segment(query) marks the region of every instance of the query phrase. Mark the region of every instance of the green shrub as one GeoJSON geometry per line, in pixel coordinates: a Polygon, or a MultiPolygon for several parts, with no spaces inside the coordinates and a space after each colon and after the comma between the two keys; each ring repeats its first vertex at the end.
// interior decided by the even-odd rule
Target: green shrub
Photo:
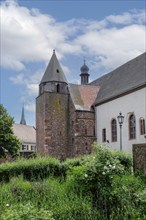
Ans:
{"type": "Polygon", "coordinates": [[[66,170],[67,170],[73,167],[78,166],[79,166],[86,163],[87,160],[88,162],[90,155],[84,155],[82,156],[77,157],[73,158],[70,158],[66,160],[63,164],[66,168],[66,170]]]}
{"type": "Polygon", "coordinates": [[[131,170],[133,163],[132,159],[132,155],[124,152],[122,151],[112,151],[112,154],[114,158],[118,159],[123,166],[124,166],[127,171],[131,171],[131,170]]]}
{"type": "Polygon", "coordinates": [[[32,158],[27,160],[25,159],[19,159],[18,161],[11,163],[5,163],[0,165],[0,180],[3,181],[8,181],[11,179],[9,178],[20,176],[18,175],[23,175],[23,177],[29,180],[34,180],[41,179],[45,178],[49,176],[61,176],[65,175],[65,171],[63,166],[60,162],[60,161],[54,158],[32,158]]]}
{"type": "MultiPolygon", "coordinates": [[[[115,154],[109,150],[106,146],[95,146],[95,154],[89,157],[89,160],[86,161],[86,163],[79,166],[73,167],[68,171],[68,175],[67,179],[68,185],[69,190],[75,191],[77,193],[83,193],[83,195],[91,195],[93,207],[97,209],[100,214],[100,218],[115,219],[129,219],[128,215],[132,218],[136,216],[145,216],[144,210],[142,214],[137,209],[137,204],[132,201],[135,197],[135,193],[144,190],[144,184],[141,178],[137,178],[128,171],[131,170],[131,159],[122,153],[115,154]]],[[[141,206],[144,207],[144,204],[141,206]]]]}
{"type": "Polygon", "coordinates": [[[97,191],[99,191],[102,187],[108,188],[111,186],[112,180],[115,174],[119,174],[123,175],[125,171],[125,169],[123,165],[121,165],[120,161],[117,159],[113,157],[111,152],[105,148],[102,148],[102,146],[97,146],[96,149],[96,154],[94,154],[86,159],[86,163],[80,166],[70,168],[68,172],[68,180],[69,182],[71,178],[71,182],[78,188],[86,192],[93,192],[94,195],[97,191]]]}
{"type": "Polygon", "coordinates": [[[135,169],[137,170],[134,170],[134,175],[141,178],[146,185],[146,175],[143,170],[139,169],[135,169]]]}

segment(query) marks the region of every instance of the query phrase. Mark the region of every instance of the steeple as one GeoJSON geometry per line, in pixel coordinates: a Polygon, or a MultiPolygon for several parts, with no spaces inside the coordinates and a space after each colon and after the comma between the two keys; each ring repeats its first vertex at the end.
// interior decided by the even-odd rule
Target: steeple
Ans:
{"type": "Polygon", "coordinates": [[[20,124],[26,125],[26,123],[24,111],[24,104],[22,108],[21,121],[20,119],[20,124]]]}
{"type": "Polygon", "coordinates": [[[85,63],[85,59],[84,58],[84,63],[82,67],[80,68],[81,74],[80,73],[81,79],[81,84],[88,84],[89,80],[89,75],[88,71],[89,73],[89,68],[88,67],[85,63]]]}
{"type": "Polygon", "coordinates": [[[53,54],[48,65],[43,77],[41,81],[41,83],[52,82],[62,82],[67,83],[67,80],[61,67],[56,55],[55,50],[53,50],[53,54]]]}

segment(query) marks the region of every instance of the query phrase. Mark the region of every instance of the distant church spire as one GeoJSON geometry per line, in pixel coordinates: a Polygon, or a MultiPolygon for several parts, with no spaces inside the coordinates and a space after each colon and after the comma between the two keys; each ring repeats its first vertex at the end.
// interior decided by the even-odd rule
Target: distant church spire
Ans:
{"type": "Polygon", "coordinates": [[[80,73],[81,79],[81,84],[88,84],[89,82],[89,75],[88,71],[89,73],[89,68],[88,67],[85,63],[85,57],[84,59],[84,63],[82,67],[80,68],[81,74],[80,73]]]}
{"type": "Polygon", "coordinates": [[[21,121],[20,119],[20,124],[26,125],[26,123],[24,111],[24,104],[22,108],[21,121]]]}

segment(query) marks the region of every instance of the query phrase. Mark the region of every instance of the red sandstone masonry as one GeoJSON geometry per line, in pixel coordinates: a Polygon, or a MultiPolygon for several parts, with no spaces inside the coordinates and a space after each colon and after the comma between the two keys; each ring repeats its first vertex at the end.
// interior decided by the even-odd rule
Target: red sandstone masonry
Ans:
{"type": "Polygon", "coordinates": [[[45,92],[37,98],[36,103],[36,117],[37,125],[36,123],[37,131],[36,129],[37,143],[37,147],[39,154],[47,156],[48,155],[54,156],[58,158],[64,158],[90,153],[92,144],[95,140],[95,134],[94,130],[95,126],[94,121],[94,116],[95,118],[94,112],[88,112],[76,111],[72,101],[69,94],[64,94],[45,92]]]}

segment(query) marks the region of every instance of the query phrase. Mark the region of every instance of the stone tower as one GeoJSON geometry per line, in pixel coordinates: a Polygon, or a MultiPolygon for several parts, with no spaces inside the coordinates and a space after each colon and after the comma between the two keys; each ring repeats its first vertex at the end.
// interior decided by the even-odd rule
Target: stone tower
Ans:
{"type": "Polygon", "coordinates": [[[49,155],[54,156],[60,158],[66,158],[68,155],[68,150],[69,134],[68,136],[69,128],[69,103],[70,97],[68,89],[68,83],[61,67],[59,63],[54,50],[50,61],[46,70],[39,86],[39,95],[36,100],[36,135],[37,149],[40,155],[49,155]]]}
{"type": "Polygon", "coordinates": [[[89,73],[89,68],[88,67],[85,63],[85,58],[84,60],[84,65],[80,68],[81,74],[80,73],[81,79],[81,84],[85,85],[89,83],[89,75],[88,71],[89,73]]]}

